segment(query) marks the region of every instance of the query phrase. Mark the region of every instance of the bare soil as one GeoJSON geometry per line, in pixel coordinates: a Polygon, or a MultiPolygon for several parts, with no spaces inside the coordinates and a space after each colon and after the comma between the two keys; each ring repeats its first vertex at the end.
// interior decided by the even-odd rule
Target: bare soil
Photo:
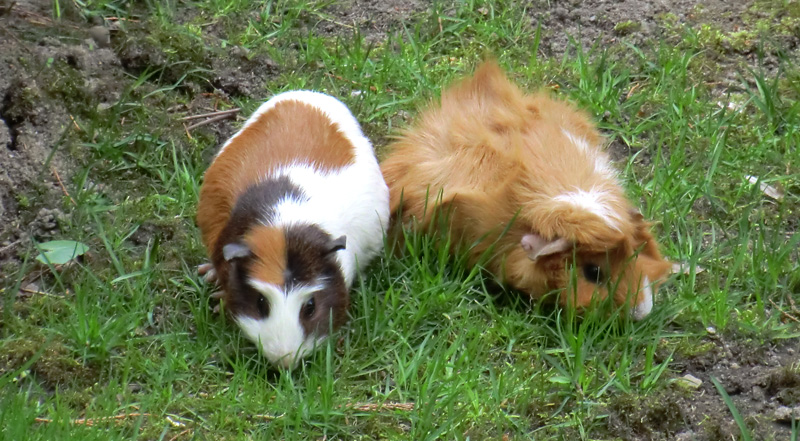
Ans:
{"type": "MultiPolygon", "coordinates": [[[[77,115],[90,116],[105,106],[113,105],[136,76],[148,69],[162,69],[164,83],[176,80],[183,73],[172,68],[161,47],[152,47],[143,36],[147,29],[131,24],[123,36],[114,30],[112,22],[89,23],[75,14],[67,14],[58,23],[51,18],[51,0],[0,0],[0,197],[0,286],[10,282],[1,275],[20,264],[21,254],[30,247],[30,238],[39,241],[57,236],[72,206],[64,187],[85,164],[85,154],[74,141],[76,132],[81,130],[73,118],[77,115]],[[93,26],[112,27],[98,38],[93,26]]],[[[690,374],[703,381],[698,389],[675,386],[659,392],[643,403],[623,395],[615,396],[608,408],[607,429],[610,435],[629,440],[711,440],[735,438],[738,430],[710,377],[719,379],[758,439],[789,439],[788,413],[800,418],[800,377],[787,369],[799,360],[800,344],[797,340],[778,345],[709,335],[706,348],[692,355],[677,354],[670,365],[672,379],[690,374]]],[[[664,35],[665,25],[710,23],[723,29],[737,30],[754,2],[749,1],[571,0],[530,2],[529,14],[532,26],[541,23],[543,32],[542,49],[547,56],[563,57],[571,35],[587,47],[594,44],[605,46],[623,40],[642,46],[664,35]]],[[[208,104],[207,95],[261,98],[264,83],[279,74],[281,68],[265,55],[252,56],[238,49],[224,52],[200,51],[192,62],[215,73],[209,80],[191,79],[184,82],[188,94],[195,96],[196,110],[208,104]]],[[[380,41],[401,28],[404,21],[429,10],[433,3],[420,0],[348,0],[328,7],[323,11],[331,18],[312,23],[308,30],[323,35],[351,35],[356,29],[371,41],[380,41]]],[[[741,63],[754,63],[754,54],[745,50],[720,51],[719,62],[727,79],[741,63]]],[[[209,127],[220,142],[233,132],[233,122],[228,119],[209,127]]],[[[223,38],[210,27],[208,40],[223,38]]],[[[796,50],[798,41],[785,40],[787,48],[796,50]]]]}
{"type": "Polygon", "coordinates": [[[743,418],[754,439],[765,440],[789,439],[791,431],[791,416],[800,417],[800,374],[790,368],[796,365],[800,351],[800,342],[794,341],[776,345],[737,338],[710,336],[691,353],[676,354],[670,364],[672,386],[645,398],[622,395],[613,398],[608,409],[608,430],[612,434],[626,440],[692,440],[703,441],[739,439],[740,431],[727,407],[713,383],[712,377],[720,382],[743,418]],[[688,374],[703,382],[695,389],[682,380],[688,374]]]}

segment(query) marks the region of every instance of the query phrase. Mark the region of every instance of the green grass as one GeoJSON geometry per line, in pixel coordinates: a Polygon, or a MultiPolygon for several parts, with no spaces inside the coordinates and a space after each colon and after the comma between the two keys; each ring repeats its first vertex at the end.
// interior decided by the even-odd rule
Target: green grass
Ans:
{"type": "MultiPolygon", "coordinates": [[[[705,69],[708,47],[693,29],[674,29],[679,46],[663,40],[638,47],[583,48],[575,46],[561,59],[544,58],[538,50],[542,31],[521,18],[526,12],[515,2],[463,1],[453,8],[437,1],[377,43],[354,30],[334,36],[317,35],[312,25],[334,19],[322,9],[331,2],[291,0],[261,2],[202,0],[191,2],[142,2],[135,11],[122,2],[77,2],[82,17],[120,15],[138,18],[147,31],[144,44],[169,48],[162,67],[132,75],[118,103],[104,112],[84,110],[77,119],[83,130],[69,135],[69,149],[85,159],[84,170],[67,186],[77,205],[63,201],[70,214],[63,236],[91,245],[90,257],[68,268],[50,272],[38,282],[41,294],[13,300],[19,286],[5,287],[0,361],[0,439],[503,439],[608,439],[609,403],[622,394],[644,400],[670,387],[672,357],[702,343],[708,326],[727,338],[765,342],[799,338],[800,329],[782,316],[800,296],[797,227],[800,124],[798,67],[784,58],[776,75],[739,68],[740,91],[731,96],[713,87],[714,75],[705,69]],[[469,73],[485,53],[493,53],[526,90],[549,87],[591,112],[624,159],[619,164],[627,190],[652,220],[667,257],[707,271],[673,277],[663,289],[653,314],[639,324],[598,311],[580,319],[570,312],[527,302],[494,286],[491,279],[447,256],[445,240],[411,235],[400,255],[387,254],[371,266],[354,289],[350,323],[294,373],[272,371],[233,325],[209,310],[210,289],[194,273],[205,257],[193,219],[200,179],[217,144],[211,131],[201,127],[188,137],[171,108],[198,100],[197,88],[211,80],[208,61],[233,44],[270,57],[283,67],[279,76],[264,84],[257,99],[221,99],[222,107],[241,106],[245,116],[273,93],[302,86],[333,93],[350,106],[380,150],[397,129],[448,82],[469,73]],[[783,201],[768,199],[745,176],[756,175],[787,190],[783,201]],[[414,409],[362,410],[358,404],[411,403],[414,409]],[[222,31],[212,39],[201,30],[211,21],[222,31]],[[74,421],[81,418],[95,419],[93,427],[74,421]],[[173,21],[188,10],[192,18],[173,21]]],[[[19,284],[33,269],[34,246],[13,278],[19,284]]],[[[53,15],[62,18],[66,3],[55,1],[53,15]]]]}

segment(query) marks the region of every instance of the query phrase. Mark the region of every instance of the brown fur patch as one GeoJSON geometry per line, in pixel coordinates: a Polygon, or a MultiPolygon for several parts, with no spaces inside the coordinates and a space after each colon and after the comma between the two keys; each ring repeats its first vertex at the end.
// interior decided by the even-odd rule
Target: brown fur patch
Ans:
{"type": "Polygon", "coordinates": [[[324,288],[314,293],[315,311],[308,317],[300,310],[300,322],[306,334],[327,335],[329,329],[337,329],[347,321],[347,310],[349,306],[349,292],[346,287],[341,269],[336,259],[336,251],[331,251],[334,238],[316,225],[295,225],[286,230],[287,254],[287,288],[294,284],[322,283],[324,288]]]}
{"type": "MultiPolygon", "coordinates": [[[[414,126],[391,145],[381,168],[390,190],[390,202],[393,213],[402,208],[404,222],[416,217],[419,228],[428,228],[436,207],[451,209],[450,227],[453,237],[468,245],[482,237],[487,237],[470,250],[473,263],[495,242],[494,255],[485,266],[513,287],[538,297],[551,290],[569,288],[569,269],[576,254],[578,263],[602,255],[608,262],[610,276],[622,281],[614,299],[623,304],[630,286],[636,294],[643,274],[655,283],[665,276],[669,267],[658,252],[658,247],[641,217],[629,215],[632,209],[601,148],[602,138],[586,114],[543,93],[526,95],[507,79],[499,66],[491,62],[482,65],[473,76],[445,90],[439,106],[433,106],[421,113],[414,126]],[[549,240],[564,238],[577,245],[575,249],[532,262],[520,246],[521,237],[533,232],[549,240]],[[558,197],[578,191],[602,195],[602,204],[615,218],[613,223],[582,207],[565,201],[558,197]],[[513,219],[515,223],[501,239],[500,234],[513,219]],[[641,257],[635,258],[633,252],[641,247],[641,257]],[[435,200],[441,190],[442,199],[435,200]]],[[[608,295],[607,288],[586,281],[579,268],[576,304],[586,306],[595,294],[603,298],[608,295]]],[[[568,297],[562,294],[561,303],[567,303],[568,297]]]]}
{"type": "Polygon", "coordinates": [[[253,258],[248,271],[250,277],[260,281],[273,284],[277,286],[283,286],[285,282],[284,277],[286,269],[286,238],[282,229],[269,226],[258,225],[250,229],[243,241],[251,251],[253,258]]]}

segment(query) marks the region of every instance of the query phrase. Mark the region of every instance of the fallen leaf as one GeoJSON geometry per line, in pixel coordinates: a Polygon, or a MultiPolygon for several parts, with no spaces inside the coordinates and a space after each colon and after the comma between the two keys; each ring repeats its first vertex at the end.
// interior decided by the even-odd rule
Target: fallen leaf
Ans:
{"type": "Polygon", "coordinates": [[[752,184],[755,185],[757,182],[761,191],[767,196],[774,199],[778,200],[782,200],[784,196],[784,192],[778,188],[761,181],[759,177],[750,175],[745,175],[746,179],[752,184]]]}
{"type": "MultiPolygon", "coordinates": [[[[691,264],[684,262],[677,262],[672,264],[672,272],[674,273],[688,275],[692,273],[692,268],[691,264]]],[[[705,268],[695,264],[694,269],[694,274],[699,274],[706,271],[705,268]]]]}
{"type": "Polygon", "coordinates": [[[701,386],[703,382],[698,378],[690,374],[687,374],[677,379],[676,382],[678,385],[688,389],[697,389],[701,386]]]}

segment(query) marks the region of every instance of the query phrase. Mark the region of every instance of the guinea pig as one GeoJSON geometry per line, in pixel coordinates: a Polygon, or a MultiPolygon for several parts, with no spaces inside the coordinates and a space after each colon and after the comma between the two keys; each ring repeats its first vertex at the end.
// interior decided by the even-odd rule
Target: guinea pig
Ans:
{"type": "Polygon", "coordinates": [[[293,368],[334,330],[346,323],[350,289],[359,268],[365,267],[382,249],[389,219],[388,192],[370,141],[364,136],[358,122],[344,104],[331,96],[311,91],[291,91],[279,94],[262,104],[238,132],[223,145],[206,172],[200,192],[196,220],[211,262],[199,267],[206,280],[216,282],[221,289],[217,296],[221,298],[226,311],[248,339],[259,345],[262,353],[269,361],[285,368],[293,368]]]}
{"type": "Polygon", "coordinates": [[[436,213],[447,212],[447,223],[453,242],[469,248],[469,261],[481,264],[505,284],[536,298],[557,291],[559,303],[580,309],[611,295],[616,305],[628,305],[632,318],[641,320],[652,311],[654,294],[672,267],[663,259],[648,224],[628,200],[607,154],[601,148],[602,138],[588,116],[567,103],[549,97],[546,93],[526,94],[510,82],[496,63],[488,60],[471,76],[443,91],[440,105],[430,105],[390,146],[381,166],[390,191],[390,206],[395,224],[405,224],[424,231],[439,227],[440,222],[431,221],[436,213]]]}

